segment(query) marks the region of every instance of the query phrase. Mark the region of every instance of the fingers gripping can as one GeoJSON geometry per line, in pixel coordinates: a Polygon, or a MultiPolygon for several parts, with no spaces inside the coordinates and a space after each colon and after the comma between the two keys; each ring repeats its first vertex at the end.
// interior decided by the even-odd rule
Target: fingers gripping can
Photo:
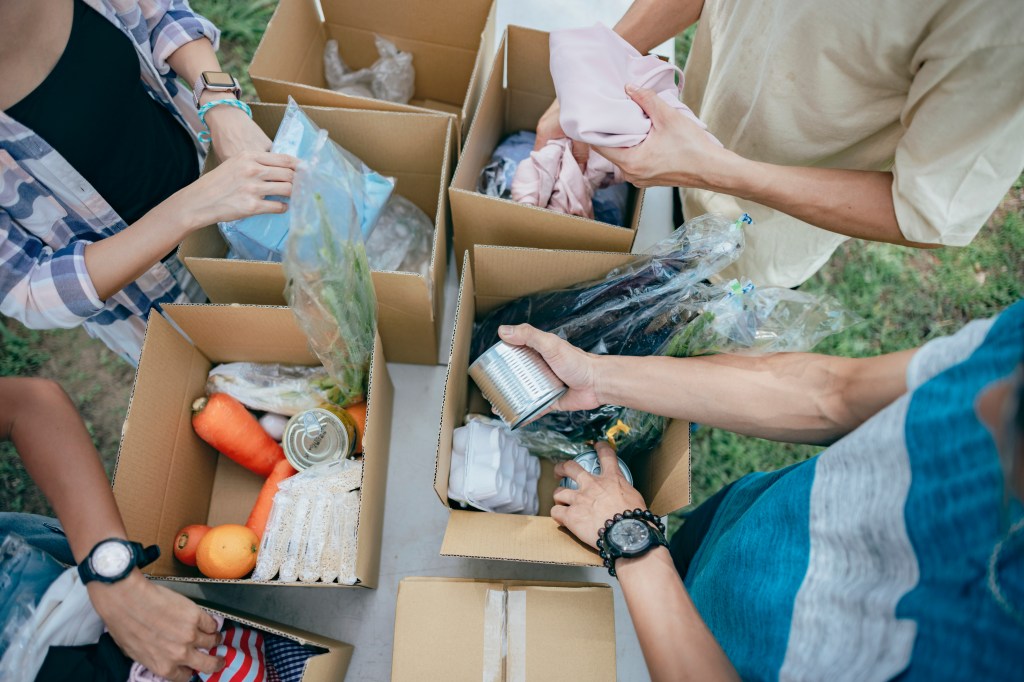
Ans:
{"type": "Polygon", "coordinates": [[[282,445],[286,458],[296,470],[302,470],[319,463],[346,458],[352,453],[355,440],[355,424],[351,417],[343,410],[334,411],[323,408],[314,408],[294,415],[287,423],[282,441],[282,445]]]}
{"type": "Polygon", "coordinates": [[[568,390],[567,386],[558,378],[539,353],[526,346],[516,346],[500,341],[480,356],[469,368],[469,373],[493,408],[495,413],[513,430],[538,418],[545,410],[568,390]]]}
{"type": "MultiPolygon", "coordinates": [[[[599,457],[595,450],[591,450],[576,456],[573,460],[579,464],[584,470],[593,475],[598,476],[601,474],[601,469],[599,457]]],[[[620,470],[630,485],[633,485],[633,480],[631,472],[622,460],[617,458],[618,465],[620,470]]],[[[577,483],[570,478],[564,476],[560,483],[561,486],[573,490],[578,489],[577,483]]]]}

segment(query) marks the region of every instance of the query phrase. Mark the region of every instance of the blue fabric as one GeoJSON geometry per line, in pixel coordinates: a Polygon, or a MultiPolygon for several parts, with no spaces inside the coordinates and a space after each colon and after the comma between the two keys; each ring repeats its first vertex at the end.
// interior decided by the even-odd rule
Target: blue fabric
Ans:
{"type": "MultiPolygon", "coordinates": [[[[989,431],[977,420],[974,400],[987,384],[1006,377],[1024,358],[1024,303],[1017,303],[999,317],[981,347],[966,361],[944,371],[915,392],[907,415],[906,440],[914,474],[906,505],[907,526],[920,569],[920,584],[901,600],[896,614],[919,623],[911,664],[902,679],[1021,679],[1024,675],[1024,629],[1002,610],[987,588],[987,565],[994,546],[1003,536],[999,525],[1005,479],[989,431]]],[[[1016,598],[1017,609],[1024,610],[1024,555],[1018,542],[1015,552],[1005,553],[999,577],[1005,592],[1016,598]]],[[[1015,516],[1020,519],[1021,509],[1018,503],[1015,516]]]]}
{"type": "Polygon", "coordinates": [[[6,512],[0,512],[0,539],[9,534],[16,535],[23,539],[30,545],[41,550],[68,567],[76,564],[66,536],[59,521],[54,518],[33,514],[6,512]]]}
{"type": "Polygon", "coordinates": [[[282,682],[300,682],[305,670],[308,659],[325,651],[317,647],[305,646],[294,641],[269,633],[264,634],[264,647],[267,665],[272,667],[282,682]]]}
{"type": "MultiPolygon", "coordinates": [[[[272,152],[292,155],[307,162],[316,157],[319,171],[332,178],[342,180],[349,193],[324,192],[322,198],[332,216],[345,216],[353,214],[364,240],[370,235],[394,187],[393,181],[371,170],[359,159],[332,141],[321,139],[321,129],[313,123],[291,97],[271,148],[272,152]]],[[[231,249],[229,256],[249,260],[281,262],[292,218],[291,210],[281,214],[272,213],[252,216],[236,221],[220,223],[220,230],[231,249]]],[[[282,197],[267,197],[272,200],[288,201],[282,197]]]]}
{"type": "Polygon", "coordinates": [[[0,537],[0,657],[2,657],[10,642],[4,632],[7,627],[18,627],[18,623],[30,617],[33,610],[49,587],[63,572],[65,568],[45,552],[29,544],[17,534],[3,533],[0,537]]]}

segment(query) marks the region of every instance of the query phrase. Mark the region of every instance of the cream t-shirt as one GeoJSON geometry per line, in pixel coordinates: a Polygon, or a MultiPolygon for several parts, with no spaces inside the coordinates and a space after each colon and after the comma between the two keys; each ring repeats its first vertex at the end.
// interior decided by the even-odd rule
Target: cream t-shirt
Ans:
{"type": "MultiPolygon", "coordinates": [[[[847,0],[706,0],[686,68],[683,99],[727,148],[749,159],[783,165],[892,171],[894,207],[901,231],[909,241],[958,246],[969,244],[1024,167],[1024,2],[1020,0],[902,0],[854,2],[847,0]]],[[[746,276],[759,285],[796,286],[812,276],[847,238],[815,227],[762,205],[709,191],[683,189],[684,213],[691,217],[715,210],[732,216],[747,211],[756,221],[748,228],[746,249],[738,262],[722,273],[726,278],[746,276]]]]}

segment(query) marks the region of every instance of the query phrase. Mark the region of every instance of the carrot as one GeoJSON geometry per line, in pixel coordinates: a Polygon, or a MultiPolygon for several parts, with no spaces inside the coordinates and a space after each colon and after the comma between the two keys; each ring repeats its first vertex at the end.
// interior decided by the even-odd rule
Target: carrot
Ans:
{"type": "Polygon", "coordinates": [[[366,418],[366,402],[364,401],[344,408],[356,422],[356,443],[353,451],[360,454],[363,450],[362,440],[364,435],[366,418]]]}
{"type": "Polygon", "coordinates": [[[273,470],[264,483],[245,525],[253,531],[261,540],[271,512],[274,497],[278,490],[279,483],[297,473],[287,460],[281,460],[274,466],[273,470]]]}
{"type": "Polygon", "coordinates": [[[192,406],[192,424],[197,435],[221,453],[246,468],[263,477],[267,477],[278,462],[284,459],[284,453],[280,445],[267,435],[254,416],[236,399],[224,393],[215,393],[208,398],[204,397],[197,399],[192,406]]]}

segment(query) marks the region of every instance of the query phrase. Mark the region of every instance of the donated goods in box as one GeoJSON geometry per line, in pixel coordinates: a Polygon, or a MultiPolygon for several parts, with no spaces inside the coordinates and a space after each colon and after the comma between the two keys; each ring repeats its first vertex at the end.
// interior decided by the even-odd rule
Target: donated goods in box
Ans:
{"type": "MultiPolygon", "coordinates": [[[[451,122],[442,116],[252,104],[254,121],[274,139],[274,150],[317,161],[335,189],[320,195],[335,220],[351,219],[364,238],[378,303],[379,327],[389,360],[436,365],[439,347],[439,323],[446,267],[448,213],[446,188],[453,145],[451,122]]],[[[178,253],[214,303],[284,304],[285,271],[279,261],[287,260],[287,237],[293,229],[316,229],[319,220],[315,211],[297,212],[294,205],[286,213],[257,216],[205,228],[185,238],[178,253]]],[[[211,157],[206,170],[216,161],[211,157]]]]}
{"type": "Polygon", "coordinates": [[[461,266],[463,254],[477,244],[557,249],[629,252],[633,244],[642,206],[643,192],[623,182],[616,169],[602,157],[594,153],[585,168],[576,164],[566,139],[532,153],[537,123],[556,96],[549,63],[548,34],[510,25],[500,45],[450,188],[456,262],[461,266]]]}
{"type": "Polygon", "coordinates": [[[150,320],[115,473],[114,491],[129,533],[141,542],[174,548],[147,569],[152,576],[189,581],[227,580],[253,583],[375,586],[377,576],[390,426],[392,391],[378,337],[364,353],[356,335],[373,334],[373,327],[350,320],[343,329],[351,342],[342,352],[334,345],[326,352],[317,344],[324,336],[301,326],[294,310],[282,306],[168,305],[150,320]]]}
{"type": "MultiPolygon", "coordinates": [[[[685,425],[623,406],[609,406],[569,413],[547,410],[566,389],[536,351],[508,346],[498,339],[498,326],[528,322],[594,354],[691,356],[722,352],[759,353],[806,350],[855,321],[831,297],[731,282],[723,286],[707,283],[715,274],[736,260],[743,246],[743,228],[750,218],[734,220],[708,214],[685,224],[645,255],[630,256],[476,247],[477,266],[463,275],[443,411],[435,487],[443,502],[454,507],[441,553],[564,563],[596,563],[596,556],[554,530],[554,522],[512,517],[501,490],[510,489],[514,496],[523,478],[515,475],[523,449],[545,460],[592,457],[594,441],[606,440],[616,448],[624,475],[630,476],[653,510],[662,515],[688,503],[687,429],[685,425]],[[488,412],[488,403],[505,424],[475,414],[488,412]],[[481,514],[457,510],[459,506],[500,513],[481,514]],[[487,438],[477,433],[485,426],[499,433],[487,438]]],[[[541,476],[538,493],[540,513],[548,513],[555,483],[541,476]]]]}
{"type": "Polygon", "coordinates": [[[494,46],[494,6],[490,0],[383,0],[372,2],[346,0],[281,0],[262,38],[248,71],[261,101],[282,103],[291,95],[302,104],[388,111],[439,112],[453,116],[457,129],[471,120],[494,46]]]}
{"type": "Polygon", "coordinates": [[[515,581],[412,577],[402,580],[398,587],[391,678],[394,682],[441,680],[454,682],[505,681],[545,682],[556,679],[610,682],[616,679],[616,648],[612,590],[605,584],[515,581]]]}

